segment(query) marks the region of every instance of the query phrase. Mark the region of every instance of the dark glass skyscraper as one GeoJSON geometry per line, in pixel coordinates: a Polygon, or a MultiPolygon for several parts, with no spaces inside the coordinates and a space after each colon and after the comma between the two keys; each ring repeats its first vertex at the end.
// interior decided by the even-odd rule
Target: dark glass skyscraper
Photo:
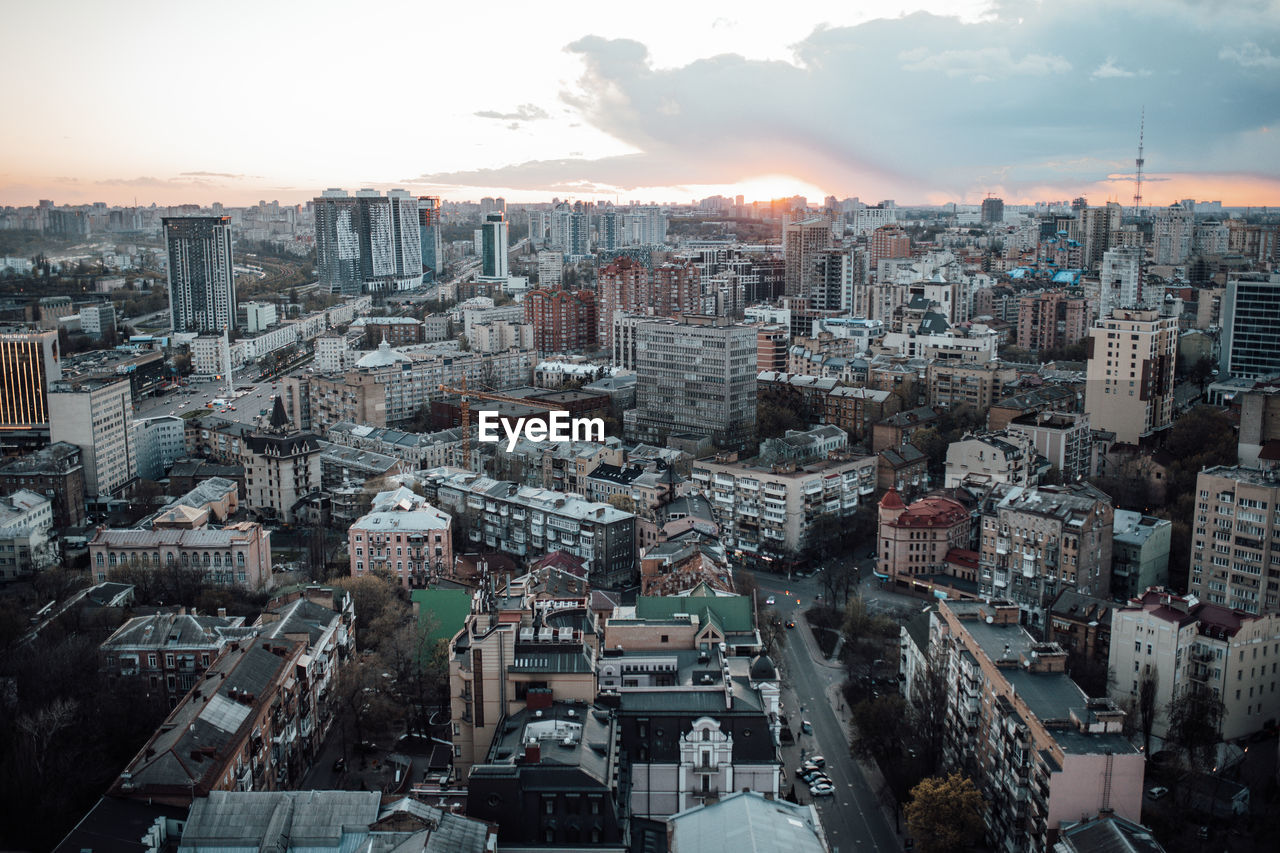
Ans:
{"type": "Polygon", "coordinates": [[[228,216],[193,216],[189,217],[167,217],[162,220],[168,255],[168,283],[171,317],[171,327],[174,332],[218,332],[235,327],[237,312],[230,221],[228,216]]]}

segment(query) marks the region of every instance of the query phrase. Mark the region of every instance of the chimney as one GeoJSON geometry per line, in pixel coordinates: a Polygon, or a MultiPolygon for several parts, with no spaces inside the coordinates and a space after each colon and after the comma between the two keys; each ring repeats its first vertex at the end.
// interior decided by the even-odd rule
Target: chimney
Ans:
{"type": "Polygon", "coordinates": [[[540,743],[535,742],[526,744],[525,749],[525,754],[524,763],[529,764],[538,764],[540,761],[540,743]]]}
{"type": "Polygon", "coordinates": [[[217,610],[217,617],[225,619],[227,616],[227,611],[225,607],[218,607],[217,610]]]}

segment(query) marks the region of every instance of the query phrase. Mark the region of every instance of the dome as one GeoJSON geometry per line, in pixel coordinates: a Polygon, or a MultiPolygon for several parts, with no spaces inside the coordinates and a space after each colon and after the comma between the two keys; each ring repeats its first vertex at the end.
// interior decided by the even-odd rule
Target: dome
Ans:
{"type": "Polygon", "coordinates": [[[384,338],[376,351],[371,352],[360,358],[356,363],[357,368],[373,368],[389,366],[401,362],[409,361],[408,357],[393,350],[385,338],[384,338]]]}
{"type": "Polygon", "coordinates": [[[750,666],[750,678],[754,681],[767,681],[778,680],[777,671],[773,662],[769,656],[765,654],[761,654],[752,659],[750,666]]]}
{"type": "Polygon", "coordinates": [[[886,509],[904,509],[905,505],[896,490],[892,488],[885,493],[880,502],[880,507],[886,509]]]}

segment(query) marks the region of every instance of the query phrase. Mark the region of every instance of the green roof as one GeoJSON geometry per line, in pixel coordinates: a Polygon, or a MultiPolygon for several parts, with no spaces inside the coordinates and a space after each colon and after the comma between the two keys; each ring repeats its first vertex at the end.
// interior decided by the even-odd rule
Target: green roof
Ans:
{"type": "Polygon", "coordinates": [[[677,613],[697,614],[701,625],[713,620],[725,633],[750,632],[754,630],[753,612],[750,598],[744,595],[720,596],[704,585],[700,585],[687,596],[638,596],[636,607],[636,617],[640,619],[669,620],[677,613]]]}
{"type": "Polygon", "coordinates": [[[449,640],[462,629],[470,612],[471,592],[464,589],[420,589],[412,591],[411,598],[415,605],[420,626],[429,618],[434,620],[434,626],[427,637],[429,641],[449,640]]]}

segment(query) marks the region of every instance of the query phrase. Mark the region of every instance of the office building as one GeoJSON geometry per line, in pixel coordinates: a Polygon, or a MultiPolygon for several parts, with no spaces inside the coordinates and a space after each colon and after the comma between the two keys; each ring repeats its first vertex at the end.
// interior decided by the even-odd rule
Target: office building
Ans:
{"type": "Polygon", "coordinates": [[[1224,710],[1220,734],[1223,741],[1230,742],[1255,733],[1280,716],[1280,676],[1276,668],[1280,637],[1280,613],[1258,615],[1174,594],[1165,589],[1151,587],[1112,613],[1109,663],[1115,674],[1109,694],[1117,700],[1137,701],[1145,680],[1154,682],[1156,696],[1153,735],[1162,739],[1168,734],[1170,701],[1189,692],[1205,692],[1221,700],[1224,710]]]}
{"type": "Polygon", "coordinates": [[[754,445],[756,414],[756,328],[744,325],[730,325],[722,318],[685,316],[684,322],[650,321],[637,325],[637,408],[624,414],[630,439],[663,446],[671,434],[688,433],[710,437],[716,447],[745,451],[754,445]]]}
{"type": "Polygon", "coordinates": [[[172,414],[134,420],[132,426],[134,448],[138,477],[145,480],[160,480],[175,462],[186,455],[185,440],[185,420],[172,414]]]}
{"type": "Polygon", "coordinates": [[[24,487],[0,499],[0,582],[12,581],[49,568],[57,562],[59,555],[58,542],[53,536],[53,511],[51,499],[24,487]]]}
{"type": "Polygon", "coordinates": [[[241,319],[240,327],[248,334],[255,334],[263,331],[277,324],[278,320],[276,303],[256,302],[242,302],[239,308],[241,319]]]}
{"type": "Polygon", "coordinates": [[[1174,418],[1174,378],[1178,332],[1178,318],[1162,317],[1155,309],[1135,310],[1118,308],[1099,320],[1090,331],[1085,398],[1085,406],[1093,428],[1115,433],[1115,442],[1135,445],[1169,426],[1174,418]]]}
{"type": "Polygon", "coordinates": [[[1098,317],[1109,318],[1116,308],[1140,308],[1145,306],[1143,271],[1144,251],[1141,247],[1120,247],[1107,250],[1102,257],[1099,279],[1099,304],[1098,317]]]}
{"type": "Polygon", "coordinates": [[[946,661],[947,704],[943,741],[945,765],[972,776],[979,789],[987,793],[982,812],[989,849],[1013,851],[1051,849],[1060,830],[1084,816],[1109,812],[1136,822],[1142,810],[1145,758],[1122,733],[1125,714],[1111,699],[1090,699],[1066,673],[1066,652],[1059,644],[1038,642],[1019,625],[1019,608],[1008,601],[985,602],[942,601],[930,621],[930,648],[946,661]]]}
{"type": "Polygon", "coordinates": [[[596,295],[594,291],[585,290],[576,292],[539,288],[529,292],[524,298],[525,322],[533,327],[533,348],[541,355],[561,353],[589,352],[597,348],[596,336],[598,325],[596,295]]]}
{"type": "Polygon", "coordinates": [[[137,461],[133,438],[134,411],[129,379],[106,382],[93,381],[80,384],[61,382],[54,385],[49,394],[50,436],[53,442],[65,441],[80,448],[84,465],[86,493],[91,497],[105,498],[121,496],[137,480],[137,461]]]}
{"type": "Polygon", "coordinates": [[[113,303],[108,302],[80,308],[79,315],[82,333],[99,341],[106,340],[111,341],[115,339],[116,331],[116,315],[113,303]]]}
{"type": "Polygon", "coordinates": [[[980,569],[980,593],[987,597],[1009,599],[1023,610],[1030,625],[1043,626],[1046,611],[1062,589],[1070,587],[1088,595],[1109,596],[1111,585],[1114,513],[1109,497],[1089,485],[1028,487],[998,483],[984,498],[979,536],[980,569]]]}
{"type": "Polygon", "coordinates": [[[814,274],[814,260],[817,253],[830,247],[832,243],[831,221],[821,217],[813,217],[798,222],[785,224],[783,228],[783,250],[785,262],[784,292],[789,295],[804,295],[812,290],[811,284],[814,274]]]}
{"type": "Polygon", "coordinates": [[[420,250],[423,272],[432,280],[443,272],[444,252],[442,242],[440,197],[423,196],[418,198],[418,215],[420,250]]]}
{"type": "Polygon", "coordinates": [[[56,331],[0,331],[0,392],[0,451],[34,450],[48,442],[49,428],[48,392],[51,384],[62,378],[61,352],[56,331]]]}
{"type": "Polygon", "coordinates": [[[314,200],[316,256],[316,269],[322,291],[335,294],[381,293],[416,288],[422,282],[422,230],[419,201],[402,190],[390,190],[384,198],[376,190],[362,189],[352,198],[341,189],[330,189],[314,200]]]}
{"type": "Polygon", "coordinates": [[[1247,378],[1267,376],[1280,373],[1280,317],[1280,273],[1245,273],[1229,276],[1222,304],[1222,325],[1220,373],[1223,379],[1228,376],[1247,378]]]}
{"type": "Polygon", "coordinates": [[[430,505],[427,501],[406,488],[400,488],[379,493],[372,499],[370,511],[352,524],[348,533],[348,543],[351,576],[357,578],[379,570],[389,571],[406,589],[425,588],[453,568],[452,519],[450,515],[430,505]]]}
{"type": "Polygon", "coordinates": [[[481,256],[481,266],[478,274],[483,278],[506,279],[509,273],[508,262],[508,225],[504,213],[488,213],[482,223],[481,256]]]}
{"type": "Polygon", "coordinates": [[[1274,523],[1275,514],[1280,510],[1280,469],[1216,466],[1199,472],[1196,484],[1196,507],[1192,532],[1192,550],[1188,592],[1203,601],[1254,614],[1280,611],[1280,536],[1274,523]]]}
{"type": "Polygon", "coordinates": [[[166,217],[162,219],[168,258],[167,274],[171,329],[175,332],[215,332],[236,327],[238,311],[232,255],[232,240],[230,216],[193,216],[189,217],[166,217]]]}

